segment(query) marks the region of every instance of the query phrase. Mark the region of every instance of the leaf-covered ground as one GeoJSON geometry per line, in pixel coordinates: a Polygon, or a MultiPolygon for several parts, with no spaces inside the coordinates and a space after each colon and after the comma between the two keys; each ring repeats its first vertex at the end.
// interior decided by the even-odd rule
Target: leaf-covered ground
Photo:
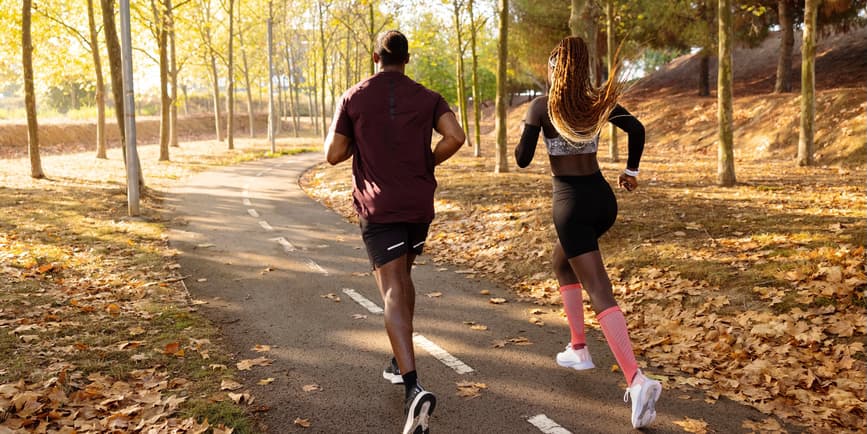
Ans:
{"type": "MultiPolygon", "coordinates": [[[[816,432],[865,432],[865,410],[865,305],[865,204],[864,168],[798,168],[790,161],[736,159],[737,187],[725,188],[715,186],[715,157],[677,153],[677,159],[667,158],[664,151],[649,148],[643,161],[639,190],[629,194],[617,189],[619,212],[618,222],[600,241],[616,296],[628,318],[637,353],[653,373],[665,376],[666,387],[693,386],[706,390],[709,402],[723,395],[805,426],[816,432]]],[[[543,150],[530,169],[495,176],[492,157],[473,158],[467,148],[438,169],[437,217],[432,224],[426,252],[439,262],[448,263],[509,285],[517,297],[543,304],[561,303],[549,261],[555,234],[551,220],[551,182],[543,150]]],[[[352,220],[350,164],[333,167],[321,166],[304,176],[308,193],[352,220]]],[[[623,165],[603,162],[603,171],[609,180],[615,180],[623,165]]],[[[585,300],[588,326],[598,326],[585,300]]]]}
{"type": "MultiPolygon", "coordinates": [[[[92,152],[60,154],[42,158],[47,180],[30,179],[27,158],[0,158],[0,356],[0,432],[94,433],[98,432],[201,433],[252,432],[244,408],[232,402],[251,403],[250,393],[221,387],[221,381],[231,379],[235,370],[215,328],[197,312],[180,279],[185,278],[166,242],[160,198],[169,186],[195,171],[264,156],[267,144],[239,139],[236,152],[225,151],[225,143],[204,142],[186,143],[180,148],[172,148],[172,163],[157,163],[158,148],[144,145],[140,150],[147,190],[141,205],[142,218],[126,218],[125,180],[120,149],[110,149],[109,160],[95,160],[92,152]]],[[[282,143],[280,149],[292,149],[293,145],[282,143]]]]}

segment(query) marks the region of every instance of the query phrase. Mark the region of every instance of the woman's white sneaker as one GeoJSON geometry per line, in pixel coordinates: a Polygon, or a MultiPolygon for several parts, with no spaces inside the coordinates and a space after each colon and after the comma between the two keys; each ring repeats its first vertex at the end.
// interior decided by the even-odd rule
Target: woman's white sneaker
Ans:
{"type": "Polygon", "coordinates": [[[595,367],[589,352],[586,346],[577,350],[573,349],[572,345],[568,344],[563,352],[557,353],[556,360],[557,364],[563,367],[571,368],[577,370],[584,370],[591,369],[595,367]]]}
{"type": "Polygon", "coordinates": [[[659,382],[646,377],[640,370],[635,374],[637,381],[633,381],[632,386],[628,387],[624,396],[624,402],[632,401],[632,411],[631,420],[633,428],[641,428],[650,425],[656,418],[655,404],[660,396],[662,388],[659,382]]]}

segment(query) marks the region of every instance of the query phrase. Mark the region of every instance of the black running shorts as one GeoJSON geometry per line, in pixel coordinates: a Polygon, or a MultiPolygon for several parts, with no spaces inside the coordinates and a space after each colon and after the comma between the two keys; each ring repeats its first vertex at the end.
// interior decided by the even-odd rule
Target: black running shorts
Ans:
{"type": "Polygon", "coordinates": [[[410,252],[418,255],[422,253],[424,244],[429,230],[430,223],[372,223],[360,218],[360,226],[363,240],[373,268],[380,267],[410,252]]]}
{"type": "Polygon", "coordinates": [[[613,191],[601,172],[597,172],[591,175],[583,176],[553,176],[553,202],[552,207],[554,224],[559,240],[568,259],[592,251],[599,250],[597,239],[603,235],[614,223],[617,215],[617,202],[613,191]]]}

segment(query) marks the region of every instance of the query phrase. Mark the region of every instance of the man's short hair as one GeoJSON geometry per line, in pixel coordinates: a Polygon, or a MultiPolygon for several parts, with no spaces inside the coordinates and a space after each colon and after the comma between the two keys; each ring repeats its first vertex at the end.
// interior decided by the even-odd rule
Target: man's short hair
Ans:
{"type": "Polygon", "coordinates": [[[408,60],[408,42],[405,36],[400,32],[396,30],[390,30],[381,34],[377,39],[375,52],[380,58],[381,65],[400,65],[405,64],[408,60]]]}

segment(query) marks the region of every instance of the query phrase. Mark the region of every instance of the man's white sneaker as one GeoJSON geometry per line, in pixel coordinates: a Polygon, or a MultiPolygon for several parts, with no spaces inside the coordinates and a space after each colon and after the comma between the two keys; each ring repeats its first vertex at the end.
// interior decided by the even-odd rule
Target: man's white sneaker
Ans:
{"type": "Polygon", "coordinates": [[[556,357],[556,361],[560,366],[570,368],[577,370],[584,370],[591,369],[595,367],[589,352],[586,346],[580,349],[576,350],[573,349],[571,344],[568,344],[563,352],[558,353],[556,357]]]}
{"type": "Polygon", "coordinates": [[[656,418],[655,404],[660,396],[662,388],[659,382],[648,378],[639,370],[636,374],[636,378],[640,381],[634,381],[632,386],[627,388],[624,398],[624,402],[632,401],[632,411],[631,420],[633,428],[641,428],[650,425],[656,418]]]}

